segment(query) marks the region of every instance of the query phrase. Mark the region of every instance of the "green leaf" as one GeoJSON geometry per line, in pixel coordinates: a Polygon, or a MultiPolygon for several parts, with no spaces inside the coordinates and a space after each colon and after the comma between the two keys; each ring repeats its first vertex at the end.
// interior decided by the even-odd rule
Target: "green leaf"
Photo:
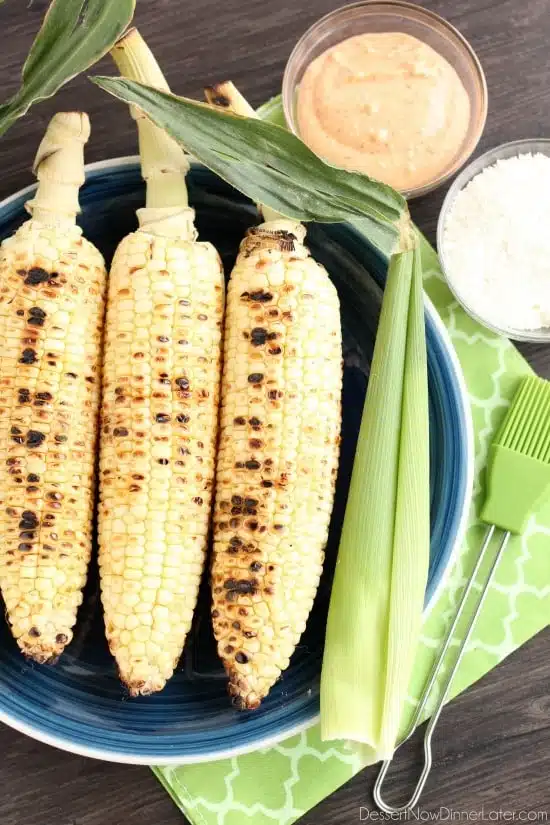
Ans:
{"type": "Polygon", "coordinates": [[[391,757],[396,743],[421,622],[429,559],[430,516],[428,383],[420,254],[417,249],[394,256],[390,263],[344,521],[330,602],[321,680],[321,726],[323,739],[351,739],[374,747],[377,759],[391,757]]]}
{"type": "Polygon", "coordinates": [[[127,103],[138,106],[156,123],[199,160],[254,201],[262,203],[291,218],[307,221],[335,222],[345,220],[357,222],[379,248],[387,254],[394,248],[398,232],[397,226],[407,206],[402,196],[389,187],[362,174],[349,172],[324,163],[300,140],[285,128],[257,119],[241,117],[186,98],[178,97],[123,78],[96,77],[91,79],[102,88],[127,103]]]}
{"type": "Polygon", "coordinates": [[[108,52],[132,20],[136,0],[53,0],[24,65],[21,86],[12,99],[0,107],[0,136],[19,118],[25,114],[33,103],[52,96],[64,84],[78,74],[87,69],[108,52]]]}

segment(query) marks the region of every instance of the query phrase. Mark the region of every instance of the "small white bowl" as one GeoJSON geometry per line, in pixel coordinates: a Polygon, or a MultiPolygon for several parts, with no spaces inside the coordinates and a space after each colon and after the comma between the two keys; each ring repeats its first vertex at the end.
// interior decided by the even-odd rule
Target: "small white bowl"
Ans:
{"type": "Polygon", "coordinates": [[[497,146],[483,154],[468,165],[456,178],[450,188],[443,203],[438,221],[437,232],[437,246],[442,270],[448,285],[457,300],[469,315],[488,329],[498,334],[518,341],[538,343],[545,343],[550,342],[550,326],[533,330],[519,330],[512,327],[508,328],[498,327],[480,315],[461,295],[460,288],[450,275],[445,256],[444,237],[444,230],[447,217],[459,192],[465,188],[472,179],[485,169],[493,165],[499,160],[508,159],[519,155],[540,153],[550,157],[550,139],[522,139],[497,146]]]}

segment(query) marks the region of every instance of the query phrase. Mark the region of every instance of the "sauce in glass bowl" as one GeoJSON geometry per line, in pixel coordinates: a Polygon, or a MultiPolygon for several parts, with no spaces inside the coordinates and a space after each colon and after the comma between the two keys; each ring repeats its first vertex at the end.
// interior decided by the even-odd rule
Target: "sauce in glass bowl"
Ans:
{"type": "Polygon", "coordinates": [[[457,72],[446,59],[428,44],[405,32],[368,32],[345,39],[321,53],[307,67],[297,90],[296,115],[300,135],[312,150],[329,162],[342,167],[364,172],[402,191],[424,186],[449,166],[463,145],[470,124],[470,102],[468,94],[457,72]]]}

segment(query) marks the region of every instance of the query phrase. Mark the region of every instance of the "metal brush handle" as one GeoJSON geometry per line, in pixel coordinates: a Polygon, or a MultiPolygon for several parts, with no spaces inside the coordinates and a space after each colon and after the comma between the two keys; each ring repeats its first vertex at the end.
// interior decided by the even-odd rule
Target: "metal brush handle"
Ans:
{"type": "MultiPolygon", "coordinates": [[[[458,669],[490,586],[497,566],[510,538],[510,532],[505,532],[484,585],[474,612],[470,620],[453,665],[443,684],[441,694],[427,727],[424,738],[424,767],[412,796],[406,804],[400,807],[392,807],[385,802],[382,796],[382,786],[392,760],[387,760],[383,762],[374,787],[374,801],[380,810],[389,814],[398,814],[410,811],[417,804],[426,783],[432,764],[431,740],[433,732],[439,719],[453,680],[458,669]]],[[[496,529],[492,524],[487,532],[476,564],[461,599],[454,619],[449,629],[442,649],[432,668],[430,675],[419,702],[417,709],[404,738],[400,743],[396,751],[411,737],[422,716],[434,685],[440,672],[457,626],[463,614],[465,606],[482,565],[496,529]]]]}

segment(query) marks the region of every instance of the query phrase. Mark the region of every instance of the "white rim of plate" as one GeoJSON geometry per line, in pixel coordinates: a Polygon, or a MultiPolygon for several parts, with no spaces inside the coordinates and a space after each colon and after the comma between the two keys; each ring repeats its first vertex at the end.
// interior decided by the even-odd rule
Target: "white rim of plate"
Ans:
{"type": "MultiPolygon", "coordinates": [[[[194,757],[164,756],[159,758],[131,755],[121,752],[92,748],[75,744],[69,739],[49,735],[29,724],[13,719],[5,711],[0,711],[0,722],[40,742],[70,753],[109,762],[157,767],[173,765],[185,765],[212,762],[243,755],[259,749],[267,748],[308,729],[319,722],[319,714],[309,720],[281,733],[266,737],[252,745],[237,746],[211,755],[202,754],[194,757]]],[[[466,425],[466,457],[467,461],[465,493],[455,541],[444,571],[424,612],[425,621],[442,592],[458,555],[468,524],[474,477],[474,449],[473,426],[468,392],[459,360],[447,330],[430,299],[424,296],[426,310],[445,346],[460,393],[463,419],[466,425]]],[[[85,165],[86,172],[100,170],[139,163],[139,156],[135,155],[109,159],[85,165]]],[[[22,196],[30,193],[36,188],[36,184],[31,184],[0,202],[0,210],[22,196]]]]}

